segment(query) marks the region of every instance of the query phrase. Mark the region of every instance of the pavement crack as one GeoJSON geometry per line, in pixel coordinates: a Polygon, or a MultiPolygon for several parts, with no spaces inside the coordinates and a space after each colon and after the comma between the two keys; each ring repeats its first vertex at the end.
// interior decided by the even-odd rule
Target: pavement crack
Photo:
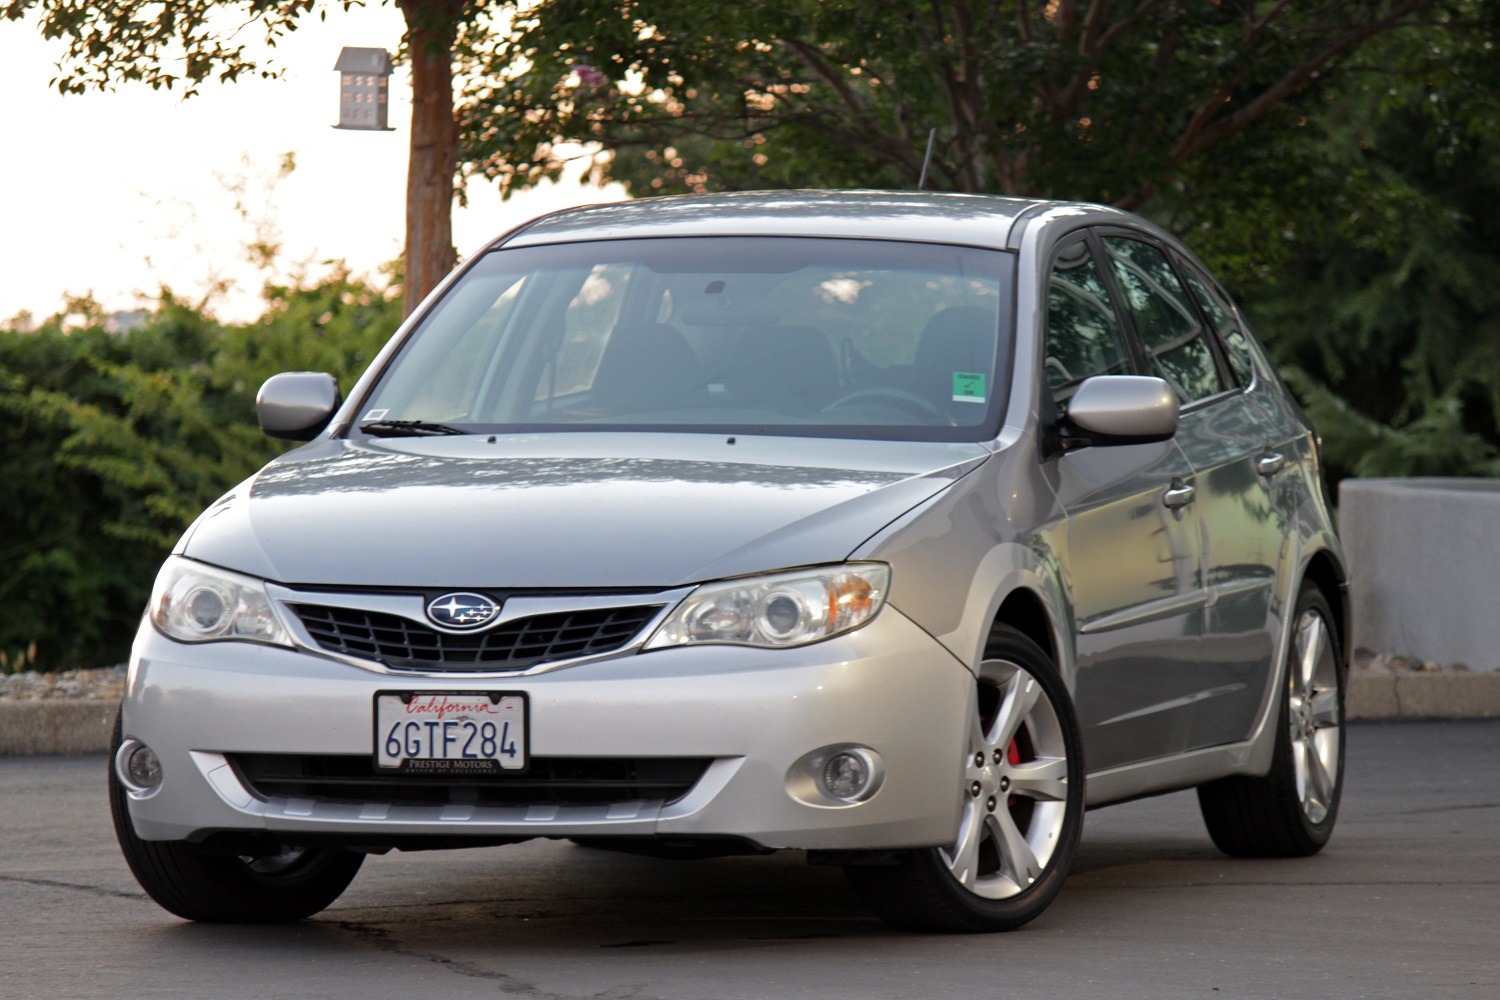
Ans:
{"type": "Polygon", "coordinates": [[[644,940],[636,940],[614,943],[608,943],[600,944],[599,947],[609,949],[622,948],[646,947],[677,944],[677,942],[668,940],[650,939],[644,940]]]}
{"type": "Polygon", "coordinates": [[[1427,879],[1330,880],[1291,882],[1244,880],[1185,881],[1171,883],[1111,882],[1106,885],[1089,884],[1081,879],[1076,885],[1079,891],[1105,892],[1120,891],[1175,891],[1184,889],[1251,888],[1264,888],[1280,890],[1322,888],[1389,888],[1403,886],[1456,888],[1467,888],[1487,886],[1500,886],[1500,879],[1433,880],[1427,879]]]}
{"type": "Polygon", "coordinates": [[[1445,813],[1495,809],[1500,807],[1500,803],[1492,802],[1481,802],[1483,803],[1460,804],[1428,807],[1420,809],[1396,811],[1393,815],[1410,816],[1422,816],[1445,813]]]}
{"type": "Polygon", "coordinates": [[[644,986],[617,985],[599,992],[583,995],[557,993],[546,990],[507,974],[482,968],[473,963],[411,948],[394,939],[389,928],[355,921],[331,921],[332,925],[355,936],[382,952],[432,964],[460,976],[498,983],[503,996],[525,998],[529,1000],[660,1000],[642,993],[644,986]]]}
{"type": "Polygon", "coordinates": [[[144,900],[148,898],[144,892],[128,892],[55,880],[0,874],[0,881],[74,890],[90,894],[112,898],[121,898],[135,900],[144,900]]]}

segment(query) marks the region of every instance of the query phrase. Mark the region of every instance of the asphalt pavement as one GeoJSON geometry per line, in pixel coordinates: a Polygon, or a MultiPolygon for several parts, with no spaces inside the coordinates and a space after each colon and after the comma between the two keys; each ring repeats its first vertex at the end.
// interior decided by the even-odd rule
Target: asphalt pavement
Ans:
{"type": "Polygon", "coordinates": [[[298,926],[249,928],[185,924],[155,906],[136,886],[114,844],[103,785],[104,757],[0,758],[0,998],[526,998],[530,1000],[729,1000],[733,998],[1043,998],[1114,1000],[1184,998],[1486,998],[1500,998],[1500,720],[1353,724],[1343,812],[1331,846],[1313,859],[1244,862],[1219,855],[1204,832],[1191,791],[1090,812],[1075,870],[1057,903],[1039,920],[1015,934],[977,937],[908,935],[889,930],[866,913],[837,870],[807,867],[799,854],[678,863],[629,857],[559,843],[370,858],[350,890],[327,912],[298,926]]]}

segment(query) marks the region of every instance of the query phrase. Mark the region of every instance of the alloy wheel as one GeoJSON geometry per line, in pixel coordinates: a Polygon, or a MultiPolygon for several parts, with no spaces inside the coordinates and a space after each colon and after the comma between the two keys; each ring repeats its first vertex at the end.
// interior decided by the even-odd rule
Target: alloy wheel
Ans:
{"type": "Polygon", "coordinates": [[[953,878],[967,890],[986,899],[1005,899],[1022,893],[1040,877],[1059,844],[1067,813],[1068,765],[1065,737],[1057,711],[1037,680],[1018,664],[1004,660],[986,660],[981,664],[976,711],[970,725],[964,781],[964,802],[956,843],[938,852],[953,878]]]}
{"type": "Polygon", "coordinates": [[[1294,653],[1288,674],[1289,691],[1288,724],[1297,795],[1307,821],[1313,824],[1321,823],[1327,816],[1337,790],[1341,734],[1341,716],[1338,687],[1338,664],[1324,618],[1314,609],[1303,611],[1296,624],[1294,653]]]}

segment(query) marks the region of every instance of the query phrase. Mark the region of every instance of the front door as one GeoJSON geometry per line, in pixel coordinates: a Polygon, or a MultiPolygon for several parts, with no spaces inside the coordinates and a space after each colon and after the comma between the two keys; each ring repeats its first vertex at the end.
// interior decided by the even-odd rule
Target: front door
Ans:
{"type": "MultiPolygon", "coordinates": [[[[1045,471],[1067,515],[1065,578],[1075,615],[1078,668],[1075,698],[1091,772],[1177,753],[1186,746],[1191,726],[1193,685],[1206,595],[1201,581],[1198,515],[1190,502],[1194,470],[1174,440],[1148,444],[1079,448],[1049,457],[1045,471]]],[[[1085,377],[1135,372],[1118,314],[1088,241],[1081,237],[1060,249],[1050,277],[1045,379],[1061,411],[1085,377]]]]}

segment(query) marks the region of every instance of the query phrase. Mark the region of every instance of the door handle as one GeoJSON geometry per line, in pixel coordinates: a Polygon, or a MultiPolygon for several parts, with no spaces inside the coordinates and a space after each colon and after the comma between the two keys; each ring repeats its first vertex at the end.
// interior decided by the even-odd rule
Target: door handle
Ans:
{"type": "Polygon", "coordinates": [[[1285,468],[1286,460],[1282,454],[1270,451],[1269,446],[1265,452],[1257,459],[1256,466],[1258,474],[1267,478],[1273,477],[1285,468]]]}
{"type": "Polygon", "coordinates": [[[1162,499],[1163,504],[1170,509],[1176,510],[1184,507],[1193,502],[1195,498],[1195,490],[1193,486],[1185,484],[1181,479],[1174,479],[1171,486],[1164,493],[1162,499]]]}

